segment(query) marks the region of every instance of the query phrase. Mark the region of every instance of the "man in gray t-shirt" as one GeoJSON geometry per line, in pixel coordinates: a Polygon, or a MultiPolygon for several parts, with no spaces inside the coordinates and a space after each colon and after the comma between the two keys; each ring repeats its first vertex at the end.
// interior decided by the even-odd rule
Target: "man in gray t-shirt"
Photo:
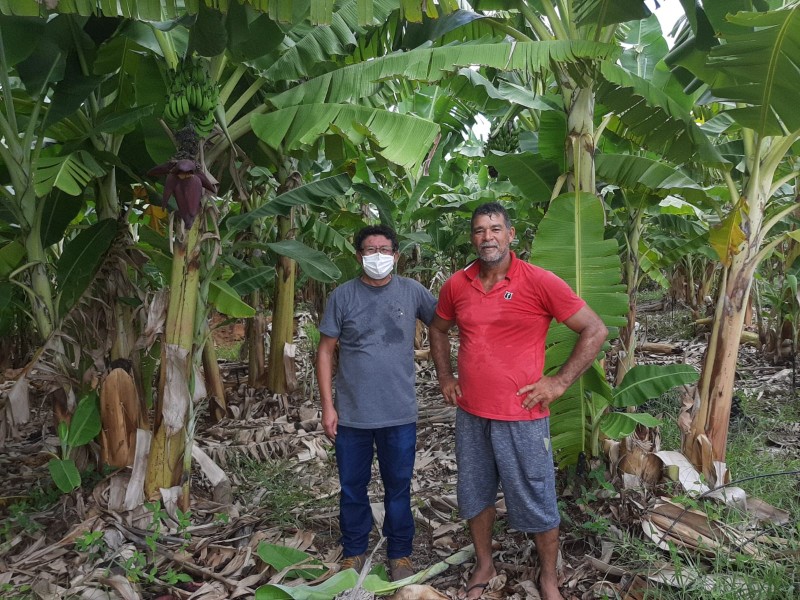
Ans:
{"type": "Polygon", "coordinates": [[[359,231],[355,239],[356,257],[363,268],[362,275],[339,286],[331,293],[320,327],[321,337],[317,360],[317,375],[321,397],[323,425],[326,435],[334,441],[340,484],[340,527],[344,558],[342,567],[360,570],[365,561],[369,535],[373,523],[367,488],[375,449],[384,486],[384,530],[392,580],[404,579],[414,573],[410,559],[414,530],[414,522],[410,504],[410,486],[415,456],[417,408],[415,389],[414,344],[417,318],[428,325],[433,318],[436,301],[430,292],[416,281],[393,275],[394,266],[399,258],[396,233],[387,226],[370,226],[359,231]],[[339,350],[335,401],[333,395],[333,354],[338,341],[339,350]]]}

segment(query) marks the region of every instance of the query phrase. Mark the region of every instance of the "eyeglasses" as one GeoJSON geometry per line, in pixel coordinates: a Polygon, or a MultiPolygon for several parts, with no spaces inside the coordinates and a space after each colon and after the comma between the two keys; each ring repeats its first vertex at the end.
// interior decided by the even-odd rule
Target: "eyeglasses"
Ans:
{"type": "Polygon", "coordinates": [[[393,255],[394,251],[393,247],[389,246],[375,247],[370,246],[362,249],[361,252],[362,255],[367,256],[373,255],[377,253],[384,255],[393,255]]]}

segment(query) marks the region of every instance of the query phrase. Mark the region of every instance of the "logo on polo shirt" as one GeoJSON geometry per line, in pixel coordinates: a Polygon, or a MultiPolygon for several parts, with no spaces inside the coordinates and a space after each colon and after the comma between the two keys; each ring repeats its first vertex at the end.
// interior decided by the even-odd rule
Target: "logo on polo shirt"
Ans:
{"type": "Polygon", "coordinates": [[[504,298],[505,300],[509,300],[512,298],[513,294],[513,292],[507,291],[506,293],[505,291],[504,298]]]}

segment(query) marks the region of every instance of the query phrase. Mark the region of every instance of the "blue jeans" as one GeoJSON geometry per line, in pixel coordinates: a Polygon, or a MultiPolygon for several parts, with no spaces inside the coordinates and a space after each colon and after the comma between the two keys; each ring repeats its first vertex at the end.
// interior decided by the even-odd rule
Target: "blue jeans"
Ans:
{"type": "Polygon", "coordinates": [[[335,445],[341,491],[340,498],[340,519],[341,541],[344,556],[358,555],[366,552],[373,521],[368,495],[368,485],[370,480],[374,446],[377,450],[378,464],[384,488],[385,517],[382,531],[387,540],[387,557],[393,559],[411,555],[415,527],[410,502],[410,486],[415,458],[416,434],[416,422],[404,425],[373,429],[359,429],[339,425],[335,445]]]}

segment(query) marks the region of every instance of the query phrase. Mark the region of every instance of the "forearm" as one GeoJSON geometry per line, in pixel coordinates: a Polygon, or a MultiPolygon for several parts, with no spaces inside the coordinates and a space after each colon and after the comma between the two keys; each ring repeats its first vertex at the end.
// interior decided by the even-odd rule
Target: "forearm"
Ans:
{"type": "Polygon", "coordinates": [[[601,349],[607,335],[607,330],[601,321],[600,324],[585,328],[581,332],[570,356],[554,377],[565,389],[572,385],[593,363],[601,349]]]}
{"type": "Polygon", "coordinates": [[[333,408],[332,367],[332,358],[333,354],[332,350],[324,346],[320,346],[317,356],[316,367],[316,372],[319,389],[320,398],[323,410],[329,409],[333,408]]]}
{"type": "Polygon", "coordinates": [[[336,440],[338,421],[338,415],[333,400],[333,358],[337,340],[323,335],[320,341],[317,356],[316,367],[322,410],[322,422],[325,433],[331,440],[336,440]]]}

